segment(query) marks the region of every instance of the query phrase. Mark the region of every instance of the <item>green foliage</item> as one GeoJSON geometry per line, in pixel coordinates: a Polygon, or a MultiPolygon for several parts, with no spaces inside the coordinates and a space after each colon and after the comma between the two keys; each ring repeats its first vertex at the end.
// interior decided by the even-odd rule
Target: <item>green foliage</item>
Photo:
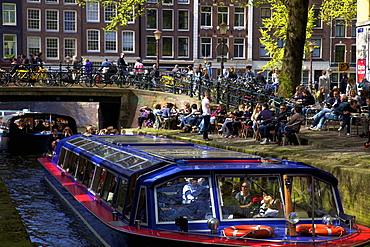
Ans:
{"type": "Polygon", "coordinates": [[[4,57],[8,59],[12,59],[17,56],[14,54],[8,54],[4,56],[4,57]]]}
{"type": "Polygon", "coordinates": [[[351,22],[353,18],[356,18],[357,10],[357,0],[324,0],[322,1],[320,17],[326,24],[330,25],[332,20],[338,18],[344,18],[347,24],[351,22]]]}

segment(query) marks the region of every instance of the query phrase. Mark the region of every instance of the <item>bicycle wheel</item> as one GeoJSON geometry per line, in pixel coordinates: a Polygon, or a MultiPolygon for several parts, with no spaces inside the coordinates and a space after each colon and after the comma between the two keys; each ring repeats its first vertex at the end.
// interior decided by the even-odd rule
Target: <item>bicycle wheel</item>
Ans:
{"type": "Polygon", "coordinates": [[[14,83],[16,86],[23,87],[29,84],[29,82],[28,78],[24,78],[22,75],[21,78],[18,74],[18,73],[14,75],[13,80],[14,78],[14,83]]]}
{"type": "Polygon", "coordinates": [[[93,78],[93,81],[95,82],[93,82],[96,86],[100,88],[105,88],[103,87],[107,86],[106,79],[105,81],[104,75],[100,74],[96,74],[93,78]]]}
{"type": "Polygon", "coordinates": [[[4,87],[8,85],[10,82],[10,74],[6,73],[1,73],[0,76],[0,87],[4,87]]]}
{"type": "Polygon", "coordinates": [[[94,79],[90,76],[85,76],[83,77],[84,83],[84,85],[87,87],[93,87],[95,86],[94,79]]]}
{"type": "Polygon", "coordinates": [[[58,73],[56,79],[56,84],[63,87],[70,87],[74,84],[74,80],[73,79],[72,74],[71,74],[67,72],[61,72],[63,73],[58,73]]]}
{"type": "Polygon", "coordinates": [[[48,86],[46,87],[53,86],[55,85],[55,78],[53,74],[51,73],[45,73],[41,76],[40,81],[41,85],[48,86]]]}

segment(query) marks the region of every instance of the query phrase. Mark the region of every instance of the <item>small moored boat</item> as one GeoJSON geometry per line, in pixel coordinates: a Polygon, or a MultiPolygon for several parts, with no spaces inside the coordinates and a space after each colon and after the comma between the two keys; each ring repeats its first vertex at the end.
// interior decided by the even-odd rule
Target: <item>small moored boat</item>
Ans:
{"type": "Polygon", "coordinates": [[[76,135],[59,141],[54,158],[47,157],[38,159],[46,170],[46,179],[75,211],[106,246],[165,246],[170,243],[179,246],[197,246],[201,245],[226,246],[354,246],[362,245],[370,241],[370,229],[355,223],[355,217],[344,213],[337,186],[338,182],[333,175],[303,163],[268,158],[151,136],[91,136],[76,135]],[[330,234],[334,230],[337,234],[330,234]]]}
{"type": "Polygon", "coordinates": [[[22,111],[16,114],[8,115],[3,118],[0,124],[2,146],[9,149],[10,151],[20,153],[39,153],[48,152],[50,148],[48,148],[50,137],[52,134],[53,129],[57,129],[59,137],[63,139],[62,133],[63,129],[68,126],[71,130],[73,134],[77,134],[77,129],[75,120],[69,116],[59,114],[22,111]]]}

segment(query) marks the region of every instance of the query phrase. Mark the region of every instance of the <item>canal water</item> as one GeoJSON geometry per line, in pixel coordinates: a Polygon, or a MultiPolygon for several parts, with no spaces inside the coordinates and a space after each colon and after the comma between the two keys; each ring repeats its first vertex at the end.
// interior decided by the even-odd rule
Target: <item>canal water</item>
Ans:
{"type": "Polygon", "coordinates": [[[0,174],[19,213],[34,246],[46,247],[50,246],[55,247],[93,247],[102,245],[82,222],[78,216],[76,216],[48,185],[44,179],[44,170],[36,159],[42,156],[32,155],[12,155],[4,150],[0,150],[0,174]]]}

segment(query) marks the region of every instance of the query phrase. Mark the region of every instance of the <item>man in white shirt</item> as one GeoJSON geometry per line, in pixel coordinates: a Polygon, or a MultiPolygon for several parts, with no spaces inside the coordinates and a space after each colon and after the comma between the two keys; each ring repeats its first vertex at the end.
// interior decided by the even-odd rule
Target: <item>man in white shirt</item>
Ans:
{"type": "Polygon", "coordinates": [[[203,135],[203,139],[206,141],[210,141],[213,139],[208,138],[208,130],[210,125],[210,121],[211,107],[213,107],[210,103],[211,94],[208,92],[207,92],[204,97],[202,101],[202,108],[203,124],[203,128],[200,130],[203,135]]]}

